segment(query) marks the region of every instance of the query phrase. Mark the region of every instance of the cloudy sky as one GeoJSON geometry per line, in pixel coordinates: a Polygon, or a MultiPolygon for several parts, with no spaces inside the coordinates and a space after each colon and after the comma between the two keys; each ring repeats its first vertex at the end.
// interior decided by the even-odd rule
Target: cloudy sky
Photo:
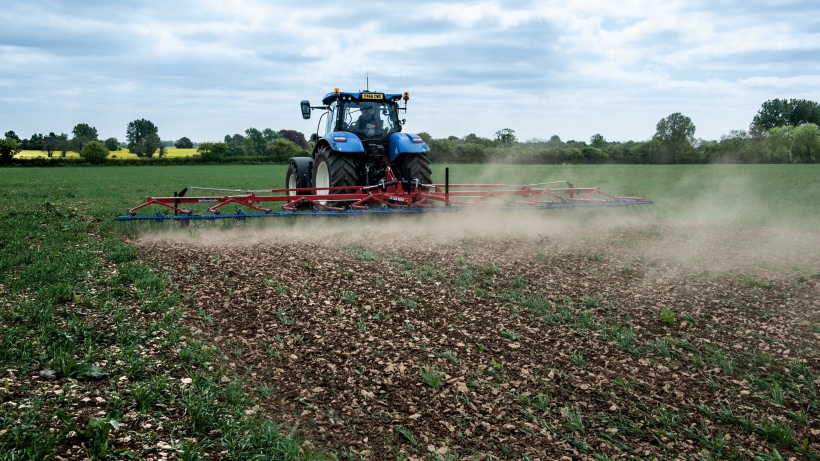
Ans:
{"type": "Polygon", "coordinates": [[[490,138],[501,128],[513,128],[521,140],[559,135],[563,140],[587,140],[596,132],[613,141],[650,139],[659,119],[677,111],[689,116],[697,127],[696,137],[714,140],[734,129],[746,129],[763,102],[776,97],[820,100],[820,1],[723,0],[601,1],[596,0],[439,2],[312,1],[202,0],[127,1],[93,0],[73,1],[9,0],[0,9],[0,131],[14,130],[21,137],[52,131],[69,133],[78,122],[96,126],[101,138],[115,137],[124,142],[127,123],[145,117],[157,125],[162,139],[173,140],[186,135],[196,142],[221,140],[225,134],[242,133],[247,127],[315,131],[317,119],[302,121],[298,105],[303,98],[315,103],[335,87],[352,91],[364,89],[369,74],[370,90],[411,93],[406,130],[441,137],[473,133],[490,138]]]}

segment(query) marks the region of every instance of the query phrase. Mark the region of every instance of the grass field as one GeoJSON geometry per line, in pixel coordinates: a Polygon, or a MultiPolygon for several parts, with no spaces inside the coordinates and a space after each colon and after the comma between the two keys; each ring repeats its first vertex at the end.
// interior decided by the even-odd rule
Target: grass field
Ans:
{"type": "MultiPolygon", "coordinates": [[[[723,222],[794,227],[806,229],[820,228],[817,195],[820,190],[820,165],[745,165],[643,166],[637,165],[573,166],[451,165],[450,170],[451,183],[477,182],[523,184],[568,180],[577,186],[599,186],[603,190],[617,195],[646,197],[654,201],[653,212],[662,217],[678,216],[723,222]]],[[[3,173],[6,190],[15,190],[14,197],[43,197],[53,193],[71,194],[99,212],[111,217],[144,200],[146,196],[169,196],[187,186],[258,190],[284,186],[286,165],[203,165],[198,166],[25,169],[7,169],[3,173]]],[[[444,165],[433,165],[434,182],[444,182],[444,165]]]]}
{"type": "MultiPolygon", "coordinates": [[[[297,433],[259,416],[255,409],[259,393],[246,387],[243,375],[218,359],[216,345],[183,325],[191,304],[163,267],[138,263],[139,251],[128,243],[113,218],[151,195],[164,197],[186,186],[255,190],[283,186],[285,165],[202,166],[132,167],[10,168],[0,170],[0,381],[0,460],[52,458],[56,454],[72,459],[176,456],[180,459],[199,459],[213,452],[224,458],[245,459],[257,454],[267,459],[327,459],[334,454],[310,448],[297,433]]],[[[820,165],[604,166],[511,166],[453,165],[449,173],[453,183],[491,182],[520,184],[565,180],[579,186],[596,186],[619,195],[642,195],[655,201],[652,213],[657,217],[809,230],[819,229],[820,165]]],[[[444,182],[444,165],[434,165],[434,182],[444,182]]]]}

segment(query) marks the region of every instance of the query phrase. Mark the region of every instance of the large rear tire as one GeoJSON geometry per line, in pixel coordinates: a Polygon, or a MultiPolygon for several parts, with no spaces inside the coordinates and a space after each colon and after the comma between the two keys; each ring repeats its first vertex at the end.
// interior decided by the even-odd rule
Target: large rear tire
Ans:
{"type": "Polygon", "coordinates": [[[409,181],[417,178],[420,184],[432,184],[432,174],[429,160],[425,154],[405,154],[394,162],[396,177],[402,180],[409,181]]]}
{"type": "MultiPolygon", "coordinates": [[[[313,187],[317,188],[316,195],[324,195],[351,192],[353,191],[332,191],[327,189],[331,187],[357,186],[357,178],[355,160],[352,156],[348,156],[332,151],[328,146],[322,146],[317,152],[314,158],[313,179],[313,187]]],[[[319,203],[327,204],[325,200],[319,203]]]]}

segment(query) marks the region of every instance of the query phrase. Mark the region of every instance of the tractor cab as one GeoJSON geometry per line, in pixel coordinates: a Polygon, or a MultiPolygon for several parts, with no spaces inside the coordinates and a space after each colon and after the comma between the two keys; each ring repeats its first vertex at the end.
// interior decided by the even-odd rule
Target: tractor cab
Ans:
{"type": "Polygon", "coordinates": [[[340,103],[332,102],[329,117],[329,122],[334,121],[337,129],[331,131],[347,131],[355,134],[363,140],[381,139],[392,133],[401,131],[401,125],[399,121],[395,103],[380,101],[346,101],[340,103]],[[338,112],[338,116],[333,112],[338,112]]]}
{"type": "Polygon", "coordinates": [[[311,107],[309,101],[302,101],[302,116],[309,120],[311,109],[324,109],[328,112],[323,114],[317,127],[317,138],[335,132],[349,132],[354,134],[363,141],[370,140],[381,140],[393,133],[400,132],[403,121],[399,119],[398,114],[399,110],[405,110],[409,94],[390,94],[366,91],[356,93],[342,92],[338,88],[332,93],[326,94],[322,101],[324,106],[311,107]],[[403,99],[405,103],[402,108],[398,102],[403,99]]]}

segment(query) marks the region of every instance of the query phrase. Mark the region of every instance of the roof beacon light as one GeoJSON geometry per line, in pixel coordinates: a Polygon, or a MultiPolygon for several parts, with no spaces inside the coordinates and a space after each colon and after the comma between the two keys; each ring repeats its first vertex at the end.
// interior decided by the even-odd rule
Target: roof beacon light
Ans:
{"type": "Polygon", "coordinates": [[[340,95],[340,89],[338,88],[334,88],[334,94],[338,95],[339,93],[340,95]]]}
{"type": "Polygon", "coordinates": [[[407,101],[408,99],[409,101],[409,92],[404,92],[403,95],[403,100],[407,101]]]}

